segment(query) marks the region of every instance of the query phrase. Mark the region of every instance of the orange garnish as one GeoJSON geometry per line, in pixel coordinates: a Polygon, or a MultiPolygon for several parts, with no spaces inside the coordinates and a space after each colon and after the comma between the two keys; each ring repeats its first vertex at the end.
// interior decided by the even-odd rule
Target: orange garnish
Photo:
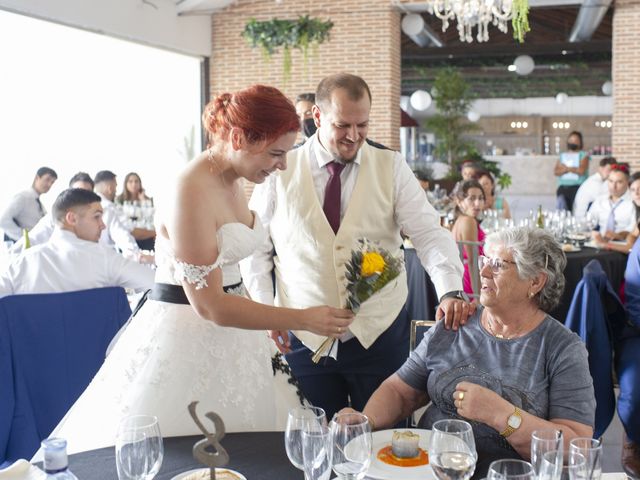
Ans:
{"type": "Polygon", "coordinates": [[[416,457],[404,458],[397,457],[393,454],[391,445],[390,445],[383,448],[378,452],[377,457],[379,460],[390,465],[404,467],[412,467],[426,465],[429,463],[428,453],[419,447],[419,453],[416,457]]]}

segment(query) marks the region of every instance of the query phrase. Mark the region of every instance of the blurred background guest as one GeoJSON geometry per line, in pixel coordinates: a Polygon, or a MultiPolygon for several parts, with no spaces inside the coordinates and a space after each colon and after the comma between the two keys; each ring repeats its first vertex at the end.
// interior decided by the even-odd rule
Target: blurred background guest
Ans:
{"type": "Polygon", "coordinates": [[[640,219],[640,172],[635,172],[629,179],[630,184],[629,189],[630,198],[634,206],[636,223],[634,229],[627,235],[625,243],[612,242],[608,241],[595,241],[599,248],[610,250],[618,251],[622,253],[629,253],[640,236],[640,231],[638,223],[640,219]]]}
{"type": "Polygon", "coordinates": [[[599,223],[593,233],[593,238],[596,243],[601,243],[611,240],[625,240],[628,234],[635,229],[636,219],[636,209],[628,194],[629,180],[629,168],[627,164],[618,163],[611,165],[611,171],[608,177],[608,194],[599,196],[593,203],[588,211],[599,223]]]}
{"type": "Polygon", "coordinates": [[[482,187],[485,197],[485,203],[484,208],[497,211],[500,218],[508,219],[512,218],[510,208],[505,197],[496,195],[495,179],[489,170],[481,169],[476,172],[475,178],[482,187]]]}
{"type": "Polygon", "coordinates": [[[153,198],[147,196],[141,182],[140,176],[134,172],[130,172],[125,177],[122,192],[115,198],[115,202],[121,205],[127,202],[151,202],[153,205],[153,198]]]}
{"type": "Polygon", "coordinates": [[[577,131],[572,131],[567,138],[567,147],[568,151],[561,152],[560,157],[554,168],[554,175],[558,177],[558,188],[556,192],[557,197],[556,202],[557,209],[562,210],[572,210],[575,197],[580,185],[585,182],[588,176],[589,160],[589,156],[587,152],[583,151],[583,138],[581,133],[577,131]]]}
{"type": "Polygon", "coordinates": [[[52,169],[48,167],[42,167],[37,170],[36,175],[30,188],[15,195],[11,200],[0,216],[0,227],[4,232],[4,241],[14,242],[21,238],[23,229],[29,230],[34,227],[37,223],[46,213],[39,196],[48,192],[57,179],[57,173],[52,169]]]}
{"type": "Polygon", "coordinates": [[[300,119],[302,132],[305,139],[309,138],[315,133],[317,128],[314,121],[312,113],[312,108],[315,104],[315,93],[302,93],[296,97],[295,104],[296,113],[297,113],[300,119]]]}
{"type": "Polygon", "coordinates": [[[101,198],[93,192],[85,189],[72,188],[62,192],[55,201],[52,214],[57,224],[52,236],[46,243],[29,249],[16,259],[0,277],[0,296],[19,294],[50,293],[72,291],[113,286],[118,286],[140,290],[148,289],[153,285],[154,273],[151,268],[126,259],[112,249],[98,244],[101,233],[105,227],[102,218],[101,198]]]}
{"type": "Polygon", "coordinates": [[[472,161],[467,160],[462,163],[460,173],[461,171],[462,180],[470,180],[474,178],[476,174],[480,169],[479,165],[472,161]]]}
{"type": "MultiPolygon", "coordinates": [[[[29,241],[29,246],[35,246],[47,242],[51,236],[55,228],[56,222],[52,214],[49,211],[45,216],[41,218],[35,226],[29,231],[27,236],[29,241]]],[[[94,183],[90,176],[85,172],[78,172],[70,178],[69,185],[70,188],[82,188],[89,191],[93,191],[94,183]]],[[[23,235],[19,240],[14,243],[10,250],[11,255],[16,255],[23,251],[25,247],[25,238],[23,235]]]]}
{"type": "MultiPolygon", "coordinates": [[[[479,224],[478,219],[482,213],[485,205],[485,198],[483,190],[478,181],[472,179],[463,182],[457,190],[455,197],[456,204],[455,211],[455,220],[452,229],[452,233],[456,241],[475,242],[484,242],[485,235],[479,224]]],[[[471,294],[478,294],[481,292],[474,292],[472,286],[468,261],[473,258],[472,250],[478,247],[479,255],[483,254],[482,246],[463,245],[464,270],[463,283],[463,288],[466,293],[471,294]]]]}
{"type": "Polygon", "coordinates": [[[414,173],[420,185],[425,191],[426,192],[428,192],[430,188],[430,179],[429,175],[426,170],[419,169],[414,171],[414,173]]]}
{"type": "Polygon", "coordinates": [[[580,219],[585,217],[588,210],[592,203],[600,196],[608,194],[608,187],[607,180],[613,164],[617,163],[615,158],[611,157],[605,157],[599,161],[598,171],[589,177],[580,186],[577,192],[574,200],[573,211],[575,217],[580,219]]]}
{"type": "Polygon", "coordinates": [[[132,233],[126,224],[126,220],[121,215],[114,202],[116,193],[117,185],[116,176],[113,172],[106,170],[98,172],[94,179],[95,189],[96,193],[100,196],[103,210],[103,218],[106,228],[102,233],[100,243],[116,248],[126,257],[137,260],[143,263],[154,263],[153,256],[142,253],[132,233]]]}

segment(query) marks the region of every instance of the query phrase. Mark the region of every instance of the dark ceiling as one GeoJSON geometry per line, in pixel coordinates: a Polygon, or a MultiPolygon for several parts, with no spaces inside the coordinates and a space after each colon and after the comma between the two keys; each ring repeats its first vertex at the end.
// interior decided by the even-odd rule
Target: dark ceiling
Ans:
{"type": "Polygon", "coordinates": [[[402,33],[402,94],[409,95],[419,88],[429,90],[439,69],[446,66],[452,66],[459,69],[469,84],[472,92],[477,98],[554,96],[559,92],[565,92],[571,96],[584,95],[602,95],[601,87],[604,82],[611,79],[611,53],[613,8],[609,9],[598,28],[588,42],[569,43],[567,39],[578,14],[579,6],[531,9],[529,15],[531,31],[526,35],[524,44],[520,44],[513,39],[511,32],[504,34],[492,25],[489,29],[489,42],[460,43],[455,22],[450,23],[448,30],[443,33],[441,21],[434,16],[427,13],[422,14],[425,21],[444,42],[444,47],[420,47],[402,33]],[[524,76],[506,70],[517,55],[529,54],[537,65],[531,74],[524,76]]]}

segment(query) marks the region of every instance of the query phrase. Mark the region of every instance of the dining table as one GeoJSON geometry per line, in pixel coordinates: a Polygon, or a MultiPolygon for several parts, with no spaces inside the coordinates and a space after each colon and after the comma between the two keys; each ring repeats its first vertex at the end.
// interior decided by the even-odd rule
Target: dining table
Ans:
{"type": "MultiPolygon", "coordinates": [[[[220,442],[229,455],[230,461],[224,468],[235,470],[251,480],[303,480],[303,472],[292,465],[285,452],[283,432],[243,432],[241,433],[227,433],[220,442]]],[[[206,468],[193,457],[192,448],[197,441],[204,439],[202,435],[169,437],[163,439],[164,457],[159,473],[153,478],[157,480],[170,480],[182,473],[197,468],[206,468]]],[[[79,479],[104,480],[118,480],[114,446],[69,455],[69,468],[79,479]]]]}

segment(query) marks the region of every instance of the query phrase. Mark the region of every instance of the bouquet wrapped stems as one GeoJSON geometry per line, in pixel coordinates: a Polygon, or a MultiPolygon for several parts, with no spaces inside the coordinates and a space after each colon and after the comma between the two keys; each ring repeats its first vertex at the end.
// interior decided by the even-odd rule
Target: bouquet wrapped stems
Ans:
{"type": "MultiPolygon", "coordinates": [[[[403,259],[393,256],[386,250],[365,238],[360,238],[357,246],[351,253],[351,258],[346,264],[346,277],[347,303],[346,308],[351,309],[356,315],[362,304],[399,275],[402,270],[403,259]]],[[[322,357],[330,353],[336,340],[335,338],[327,337],[312,355],[312,361],[317,364],[322,357]]]]}

